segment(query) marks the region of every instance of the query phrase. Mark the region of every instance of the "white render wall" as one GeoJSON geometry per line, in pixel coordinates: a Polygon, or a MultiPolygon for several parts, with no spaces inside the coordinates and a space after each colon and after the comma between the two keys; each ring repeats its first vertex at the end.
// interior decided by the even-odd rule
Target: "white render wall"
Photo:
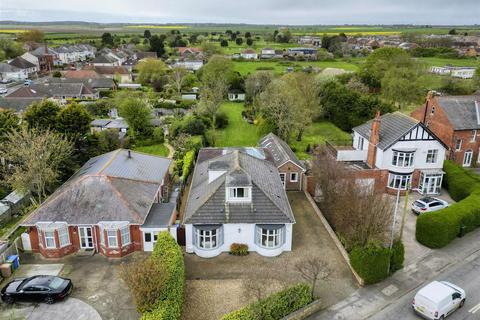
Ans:
{"type": "Polygon", "coordinates": [[[265,249],[256,245],[255,242],[255,224],[223,224],[223,244],[217,248],[212,250],[206,250],[198,248],[193,245],[193,239],[194,229],[192,224],[185,224],[186,238],[186,253],[194,253],[203,258],[209,258],[214,257],[224,252],[229,252],[231,244],[236,243],[248,245],[249,251],[256,252],[261,255],[271,257],[279,255],[283,252],[292,250],[292,224],[285,224],[285,242],[281,247],[274,249],[265,249]]]}

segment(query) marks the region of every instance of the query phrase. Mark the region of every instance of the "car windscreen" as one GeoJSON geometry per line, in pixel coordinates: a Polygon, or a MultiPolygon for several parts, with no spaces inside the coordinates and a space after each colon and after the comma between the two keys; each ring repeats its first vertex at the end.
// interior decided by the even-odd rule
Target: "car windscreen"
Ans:
{"type": "Polygon", "coordinates": [[[63,285],[66,280],[59,278],[55,278],[50,282],[49,287],[53,289],[57,289],[61,286],[63,285]]]}
{"type": "Polygon", "coordinates": [[[425,204],[419,201],[415,201],[414,204],[416,206],[420,208],[424,208],[425,206],[425,204]]]}

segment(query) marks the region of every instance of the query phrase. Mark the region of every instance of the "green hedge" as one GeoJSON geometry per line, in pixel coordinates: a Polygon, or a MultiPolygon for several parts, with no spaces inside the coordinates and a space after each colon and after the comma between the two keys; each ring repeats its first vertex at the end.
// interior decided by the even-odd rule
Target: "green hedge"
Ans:
{"type": "Polygon", "coordinates": [[[260,314],[262,315],[261,319],[268,320],[278,320],[307,305],[312,302],[310,287],[306,284],[301,283],[274,294],[256,303],[254,303],[236,311],[230,313],[220,318],[223,320],[251,320],[258,319],[260,314]]]}
{"type": "Polygon", "coordinates": [[[443,247],[449,243],[462,233],[470,232],[480,226],[480,178],[473,173],[465,169],[460,167],[451,161],[446,161],[444,165],[445,177],[445,184],[449,191],[452,198],[458,202],[444,209],[437,211],[420,215],[417,219],[416,226],[416,237],[419,242],[430,248],[439,248],[443,247]]]}
{"type": "Polygon", "coordinates": [[[191,150],[187,152],[183,158],[182,167],[182,180],[185,182],[189,175],[193,166],[193,164],[195,157],[195,150],[191,150]]]}
{"type": "Polygon", "coordinates": [[[390,269],[390,273],[393,273],[403,267],[404,258],[405,250],[403,243],[400,241],[395,241],[392,248],[391,256],[390,269]]]}
{"type": "Polygon", "coordinates": [[[152,311],[147,312],[142,315],[142,320],[177,320],[181,318],[182,310],[184,299],[185,275],[185,270],[184,261],[181,249],[173,237],[167,232],[161,232],[158,236],[157,242],[150,258],[159,260],[163,262],[165,266],[165,273],[166,277],[164,289],[158,300],[157,304],[153,306],[152,311]]]}
{"type": "Polygon", "coordinates": [[[391,252],[389,248],[384,248],[383,246],[375,244],[369,244],[364,247],[355,246],[349,254],[351,265],[365,282],[365,284],[373,284],[381,281],[389,276],[389,265],[391,256],[391,252]]]}

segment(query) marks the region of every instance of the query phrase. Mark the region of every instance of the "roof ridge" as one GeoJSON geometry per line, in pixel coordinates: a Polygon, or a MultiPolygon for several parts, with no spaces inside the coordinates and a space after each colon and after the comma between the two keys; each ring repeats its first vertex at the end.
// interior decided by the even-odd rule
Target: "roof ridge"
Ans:
{"type": "Polygon", "coordinates": [[[115,152],[112,156],[97,173],[97,175],[101,174],[113,161],[117,156],[120,152],[120,151],[124,149],[120,148],[114,151],[115,152]]]}
{"type": "MultiPolygon", "coordinates": [[[[108,184],[117,195],[120,199],[131,212],[137,217],[139,221],[144,221],[144,219],[131,207],[129,202],[124,198],[122,194],[111,182],[111,177],[107,176],[105,176],[106,180],[107,180],[108,184]]],[[[149,214],[145,215],[148,216],[148,215],[149,214]]]]}

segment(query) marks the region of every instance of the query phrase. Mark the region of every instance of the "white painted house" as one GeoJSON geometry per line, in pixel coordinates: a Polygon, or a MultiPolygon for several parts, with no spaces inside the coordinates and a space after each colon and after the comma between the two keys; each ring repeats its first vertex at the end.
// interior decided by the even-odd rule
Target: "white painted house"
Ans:
{"type": "Polygon", "coordinates": [[[353,129],[353,143],[351,147],[335,147],[330,144],[330,148],[335,154],[337,160],[350,163],[355,169],[359,170],[359,175],[365,179],[373,179],[388,191],[395,192],[399,189],[403,191],[409,188],[417,191],[422,194],[436,194],[440,193],[443,176],[443,165],[448,147],[430,130],[422,123],[402,113],[396,112],[381,116],[377,114],[376,118],[353,129]]]}
{"type": "Polygon", "coordinates": [[[258,55],[255,50],[251,49],[245,49],[247,50],[243,50],[240,54],[240,57],[244,59],[250,60],[254,60],[258,59],[258,55]]]}
{"type": "Polygon", "coordinates": [[[236,102],[245,101],[245,93],[241,91],[237,90],[232,90],[228,92],[228,97],[229,101],[236,102]]]}
{"type": "Polygon", "coordinates": [[[26,70],[21,69],[6,63],[1,63],[0,61],[0,80],[5,81],[22,81],[28,78],[28,74],[26,70]]]}
{"type": "Polygon", "coordinates": [[[195,169],[185,211],[184,220],[186,239],[186,253],[196,253],[199,257],[209,258],[217,256],[223,252],[229,252],[232,244],[248,244],[248,250],[269,257],[280,255],[283,251],[292,251],[292,228],[295,220],[277,169],[271,162],[246,150],[235,148],[228,149],[208,148],[200,150],[195,169]]]}

